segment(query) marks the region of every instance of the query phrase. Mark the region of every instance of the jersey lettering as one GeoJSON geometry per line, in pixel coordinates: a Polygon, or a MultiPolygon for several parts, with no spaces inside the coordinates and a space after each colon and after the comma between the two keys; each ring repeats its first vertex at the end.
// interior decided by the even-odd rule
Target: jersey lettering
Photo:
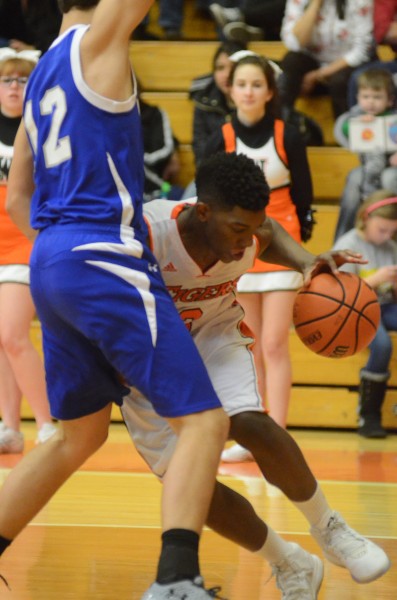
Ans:
{"type": "Polygon", "coordinates": [[[213,299],[228,295],[231,292],[236,289],[238,279],[226,282],[220,284],[203,287],[199,287],[187,289],[180,286],[166,286],[171,296],[175,303],[180,302],[184,303],[189,302],[196,302],[213,299]]]}
{"type": "MultiPolygon", "coordinates": [[[[43,116],[52,115],[51,127],[47,138],[43,144],[43,151],[46,167],[49,168],[54,167],[70,159],[72,155],[70,140],[69,136],[59,137],[62,124],[67,112],[67,105],[65,91],[59,86],[57,86],[46,91],[46,92],[40,103],[40,112],[43,116]]],[[[31,100],[26,103],[24,118],[26,128],[34,151],[37,152],[38,142],[38,133],[37,126],[34,120],[31,100]]]]}

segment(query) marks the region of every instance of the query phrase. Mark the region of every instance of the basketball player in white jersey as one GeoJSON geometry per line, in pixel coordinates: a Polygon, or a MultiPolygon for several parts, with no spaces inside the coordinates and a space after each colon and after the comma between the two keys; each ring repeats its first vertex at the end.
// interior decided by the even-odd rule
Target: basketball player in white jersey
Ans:
{"type": "MultiPolygon", "coordinates": [[[[312,532],[329,560],[348,569],[355,580],[363,584],[378,578],[389,568],[390,562],[383,550],[351,529],[339,514],[331,509],[294,439],[264,411],[257,387],[255,369],[251,349],[253,342],[250,331],[244,326],[244,314],[235,297],[237,279],[250,267],[257,256],[297,269],[306,275],[321,267],[335,268],[345,262],[363,262],[357,254],[345,252],[313,256],[301,247],[273,220],[264,218],[261,226],[255,230],[258,210],[253,201],[260,168],[244,155],[220,153],[200,164],[196,179],[199,200],[190,202],[153,201],[144,205],[144,214],[149,226],[150,245],[159,263],[168,289],[200,352],[222,404],[231,418],[231,437],[250,450],[267,480],[281,489],[310,522],[312,532]]],[[[286,543],[262,522],[243,498],[225,486],[217,484],[207,523],[213,529],[249,550],[258,552],[271,563],[284,598],[297,597],[293,593],[299,580],[299,600],[314,600],[322,580],[322,566],[317,556],[311,555],[295,544],[286,543]]],[[[136,446],[156,475],[163,479],[174,446],[174,434],[167,424],[155,414],[146,400],[133,391],[122,407],[123,416],[136,446]]]]}
{"type": "Polygon", "coordinates": [[[33,71],[25,92],[23,123],[15,140],[15,153],[9,180],[8,208],[13,219],[29,237],[38,231],[31,258],[31,291],[42,326],[47,385],[52,415],[61,422],[59,435],[27,454],[11,473],[0,491],[0,554],[5,549],[69,477],[107,438],[112,402],[121,405],[130,385],[139,388],[178,434],[177,448],[169,466],[163,493],[163,542],[156,580],[143,598],[153,600],[172,597],[199,600],[216,597],[204,588],[198,560],[199,539],[214,489],[216,472],[229,424],[198,352],[180,318],[162,280],[158,265],[146,244],[147,230],[142,214],[144,169],[141,126],[129,56],[130,34],[150,9],[153,0],[58,0],[63,13],[61,33],[33,71]],[[204,431],[207,440],[204,452],[201,444],[204,431]]]}

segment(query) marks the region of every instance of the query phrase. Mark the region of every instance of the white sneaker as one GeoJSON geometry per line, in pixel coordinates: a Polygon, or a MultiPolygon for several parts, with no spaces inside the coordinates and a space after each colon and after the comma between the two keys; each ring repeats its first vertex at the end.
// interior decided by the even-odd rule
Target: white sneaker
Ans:
{"type": "Polygon", "coordinates": [[[320,558],[307,552],[295,543],[291,542],[289,545],[291,549],[284,560],[276,565],[272,565],[272,572],[276,578],[277,587],[282,591],[282,600],[316,600],[323,578],[323,565],[320,558]]]}
{"type": "Polygon", "coordinates": [[[226,8],[217,3],[213,3],[209,5],[209,9],[217,24],[221,29],[228,23],[234,21],[240,21],[243,19],[243,15],[239,8],[226,8]]]}
{"type": "Polygon", "coordinates": [[[155,583],[146,591],[141,600],[205,600],[209,598],[217,598],[223,600],[217,594],[220,588],[214,588],[207,590],[204,589],[203,580],[200,576],[193,581],[189,580],[185,580],[174,583],[162,585],[157,583],[155,583]]]}
{"type": "Polygon", "coordinates": [[[243,44],[252,41],[262,41],[266,38],[263,29],[256,27],[248,25],[241,21],[228,22],[224,27],[223,30],[226,39],[238,42],[243,44]]]}
{"type": "Polygon", "coordinates": [[[0,432],[0,454],[18,454],[23,452],[24,448],[24,437],[22,433],[9,428],[4,426],[0,432]]]}
{"type": "Polygon", "coordinates": [[[389,558],[383,550],[373,542],[362,536],[348,526],[342,517],[336,512],[334,512],[325,530],[312,527],[310,531],[323,550],[325,557],[334,564],[345,568],[349,571],[353,579],[359,583],[367,583],[375,580],[388,571],[391,565],[389,558]]]}
{"type": "Polygon", "coordinates": [[[44,423],[38,431],[37,437],[36,440],[36,444],[45,442],[57,432],[57,427],[52,423],[44,423]]]}
{"type": "Polygon", "coordinates": [[[254,458],[250,451],[238,444],[236,444],[223,451],[221,455],[221,461],[231,463],[241,462],[254,461],[254,458]]]}

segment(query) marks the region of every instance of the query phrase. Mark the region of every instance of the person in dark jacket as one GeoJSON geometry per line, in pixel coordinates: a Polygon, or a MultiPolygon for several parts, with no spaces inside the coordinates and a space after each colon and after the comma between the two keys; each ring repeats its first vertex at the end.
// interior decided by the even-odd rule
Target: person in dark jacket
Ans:
{"type": "Polygon", "coordinates": [[[241,44],[227,40],[219,45],[214,55],[211,73],[194,79],[188,95],[194,104],[193,137],[193,148],[196,167],[205,155],[204,150],[209,136],[223,124],[229,120],[234,107],[229,95],[229,79],[232,63],[228,57],[245,47],[241,44]]]}

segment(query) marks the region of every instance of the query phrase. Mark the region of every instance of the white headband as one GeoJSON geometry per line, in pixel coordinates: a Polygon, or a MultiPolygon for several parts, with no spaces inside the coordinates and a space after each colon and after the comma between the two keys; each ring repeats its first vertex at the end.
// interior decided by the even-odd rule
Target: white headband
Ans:
{"type": "MultiPolygon", "coordinates": [[[[232,62],[236,63],[243,59],[247,57],[253,56],[260,57],[257,53],[249,50],[241,50],[236,52],[229,56],[229,58],[232,62]]],[[[282,70],[280,66],[273,61],[264,57],[269,64],[272,68],[276,79],[282,74],[282,70]]]]}
{"type": "Polygon", "coordinates": [[[7,47],[2,47],[0,50],[0,62],[11,59],[21,59],[29,61],[36,65],[42,52],[38,50],[27,50],[17,51],[11,48],[7,47]]]}

